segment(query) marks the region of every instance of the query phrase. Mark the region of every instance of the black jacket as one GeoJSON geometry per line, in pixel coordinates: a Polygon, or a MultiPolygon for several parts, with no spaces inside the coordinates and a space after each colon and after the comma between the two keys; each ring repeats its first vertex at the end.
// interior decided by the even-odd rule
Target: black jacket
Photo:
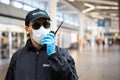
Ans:
{"type": "Polygon", "coordinates": [[[32,44],[30,40],[30,38],[27,42],[26,46],[20,50],[17,51],[12,57],[8,70],[6,75],[5,80],[78,80],[78,77],[75,69],[75,65],[74,61],[70,55],[69,54],[67,50],[57,47],[56,48],[56,53],[55,53],[50,56],[48,56],[46,52],[46,48],[45,46],[39,50],[36,50],[36,49],[32,44]]]}

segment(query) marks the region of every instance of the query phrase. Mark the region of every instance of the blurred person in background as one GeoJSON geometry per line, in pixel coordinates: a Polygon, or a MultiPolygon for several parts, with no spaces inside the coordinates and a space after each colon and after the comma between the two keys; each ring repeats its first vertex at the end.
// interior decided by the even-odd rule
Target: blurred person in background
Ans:
{"type": "Polygon", "coordinates": [[[25,26],[26,31],[29,36],[29,39],[28,39],[26,44],[25,47],[24,47],[13,54],[8,70],[6,75],[5,80],[78,80],[78,77],[76,72],[74,60],[73,59],[69,54],[67,50],[60,48],[57,45],[56,47],[56,42],[54,33],[51,33],[49,27],[50,29],[50,18],[48,14],[44,11],[39,9],[35,9],[35,10],[29,12],[26,17],[25,22],[26,28],[25,26]]]}
{"type": "Polygon", "coordinates": [[[99,47],[101,43],[101,39],[96,39],[96,43],[98,47],[99,47]]]}
{"type": "Polygon", "coordinates": [[[7,51],[8,47],[8,38],[6,34],[5,33],[4,31],[2,34],[2,42],[1,51],[1,55],[2,59],[9,57],[8,56],[8,49],[7,51]]]}
{"type": "Polygon", "coordinates": [[[102,46],[104,51],[105,45],[105,39],[102,40],[102,46]]]}

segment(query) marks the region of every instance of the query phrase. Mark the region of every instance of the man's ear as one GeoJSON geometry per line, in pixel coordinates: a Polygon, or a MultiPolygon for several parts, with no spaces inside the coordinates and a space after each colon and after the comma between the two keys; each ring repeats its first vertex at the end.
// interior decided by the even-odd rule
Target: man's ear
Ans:
{"type": "Polygon", "coordinates": [[[27,25],[25,28],[27,34],[29,34],[29,27],[27,25]]]}

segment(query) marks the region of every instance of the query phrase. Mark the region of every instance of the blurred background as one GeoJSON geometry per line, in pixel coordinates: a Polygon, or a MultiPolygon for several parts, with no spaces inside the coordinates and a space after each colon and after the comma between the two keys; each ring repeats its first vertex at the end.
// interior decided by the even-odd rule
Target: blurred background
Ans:
{"type": "Polygon", "coordinates": [[[120,80],[120,20],[120,0],[0,0],[0,80],[4,80],[4,79],[11,57],[16,51],[24,46],[26,42],[27,38],[24,21],[26,14],[30,11],[37,8],[47,11],[51,18],[51,30],[55,31],[62,21],[64,22],[57,34],[57,45],[60,47],[68,49],[71,55],[75,61],[77,71],[79,78],[79,80],[120,80]]]}

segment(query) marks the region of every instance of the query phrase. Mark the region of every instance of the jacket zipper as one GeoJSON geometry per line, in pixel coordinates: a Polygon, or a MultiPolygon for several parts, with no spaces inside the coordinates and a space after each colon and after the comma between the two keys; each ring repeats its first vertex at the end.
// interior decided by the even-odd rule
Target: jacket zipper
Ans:
{"type": "Polygon", "coordinates": [[[37,51],[36,56],[36,64],[35,75],[35,80],[37,80],[38,74],[37,76],[38,66],[38,57],[39,51],[37,51]]]}

